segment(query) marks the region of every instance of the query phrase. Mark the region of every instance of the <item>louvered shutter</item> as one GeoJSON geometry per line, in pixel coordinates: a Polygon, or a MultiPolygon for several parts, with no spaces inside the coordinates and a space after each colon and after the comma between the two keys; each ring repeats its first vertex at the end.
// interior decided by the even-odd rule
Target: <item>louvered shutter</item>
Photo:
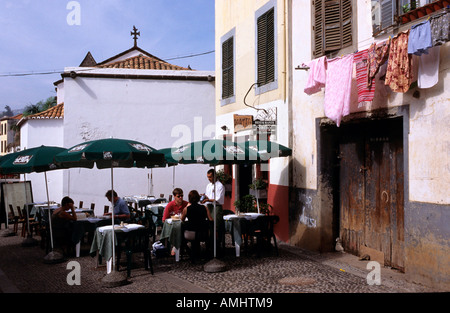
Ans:
{"type": "Polygon", "coordinates": [[[225,41],[222,45],[222,99],[228,98],[234,95],[234,57],[233,40],[233,36],[225,41]]]}
{"type": "Polygon", "coordinates": [[[260,85],[264,85],[275,80],[275,55],[274,26],[274,8],[261,15],[257,20],[257,71],[258,82],[260,85]]]}
{"type": "Polygon", "coordinates": [[[324,23],[323,19],[324,15],[324,1],[316,0],[314,4],[314,19],[315,23],[314,28],[314,55],[317,56],[322,56],[324,53],[324,34],[323,27],[324,23]]]}
{"type": "Polygon", "coordinates": [[[342,33],[342,47],[340,48],[346,47],[352,45],[352,7],[351,0],[343,0],[341,5],[341,9],[342,33]]]}
{"type": "Polygon", "coordinates": [[[381,0],[381,30],[383,30],[395,24],[395,17],[394,19],[396,8],[396,1],[386,0],[381,0]]]}
{"type": "Polygon", "coordinates": [[[314,43],[315,49],[314,53],[316,57],[322,56],[327,52],[338,50],[348,46],[352,45],[352,7],[351,0],[316,0],[314,3],[314,18],[315,22],[314,29],[314,43]]]}

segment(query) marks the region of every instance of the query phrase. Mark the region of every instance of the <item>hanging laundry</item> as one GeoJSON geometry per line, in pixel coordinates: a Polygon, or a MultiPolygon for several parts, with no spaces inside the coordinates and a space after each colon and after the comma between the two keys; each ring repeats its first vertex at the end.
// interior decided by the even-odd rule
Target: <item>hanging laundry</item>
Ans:
{"type": "Polygon", "coordinates": [[[356,70],[356,74],[358,97],[358,103],[368,101],[372,101],[374,96],[375,88],[375,80],[372,82],[371,87],[367,86],[368,74],[368,49],[354,53],[354,62],[356,70]]]}
{"type": "Polygon", "coordinates": [[[419,56],[423,54],[428,54],[427,50],[432,47],[431,29],[431,25],[428,20],[421,23],[411,26],[408,42],[408,54],[414,54],[419,56]]]}
{"type": "Polygon", "coordinates": [[[442,45],[450,40],[450,30],[449,32],[450,24],[450,16],[448,11],[444,13],[435,15],[436,16],[431,17],[431,22],[430,20],[431,28],[432,46],[442,45]]]}
{"type": "Polygon", "coordinates": [[[441,46],[435,46],[428,50],[430,53],[422,55],[419,59],[418,70],[418,87],[422,89],[430,88],[437,84],[438,81],[439,71],[440,47],[441,46]]]}
{"type": "Polygon", "coordinates": [[[342,117],[348,115],[350,112],[350,102],[351,86],[353,67],[353,54],[338,58],[327,61],[327,66],[325,90],[324,107],[325,115],[332,120],[336,122],[336,123],[339,128],[342,117]]]}
{"type": "Polygon", "coordinates": [[[368,73],[367,86],[370,87],[376,74],[378,73],[380,66],[384,64],[388,60],[390,43],[390,39],[386,41],[381,43],[374,43],[369,47],[368,52],[368,73]]]}
{"type": "Polygon", "coordinates": [[[308,64],[309,70],[309,74],[307,83],[303,91],[309,95],[319,92],[325,85],[326,79],[326,57],[324,56],[317,59],[313,60],[308,64]]]}
{"type": "Polygon", "coordinates": [[[408,39],[410,30],[403,32],[392,38],[389,51],[388,63],[385,81],[385,85],[389,86],[393,92],[405,92],[409,90],[410,85],[412,82],[412,55],[408,54],[408,39]]]}

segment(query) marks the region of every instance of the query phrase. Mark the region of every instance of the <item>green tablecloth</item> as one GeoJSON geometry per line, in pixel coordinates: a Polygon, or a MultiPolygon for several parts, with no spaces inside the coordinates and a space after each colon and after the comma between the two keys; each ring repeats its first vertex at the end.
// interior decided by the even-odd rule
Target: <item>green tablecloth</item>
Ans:
{"type": "Polygon", "coordinates": [[[244,218],[241,218],[237,217],[235,218],[231,218],[227,220],[225,220],[225,231],[233,234],[234,241],[239,247],[242,243],[242,234],[245,233],[246,229],[246,225],[248,224],[248,220],[244,218]]]}
{"type": "MultiPolygon", "coordinates": [[[[102,257],[108,260],[112,257],[112,229],[104,229],[104,228],[100,231],[101,228],[97,228],[94,235],[93,241],[91,245],[90,254],[94,255],[98,252],[102,257]]],[[[115,246],[117,246],[120,239],[126,238],[126,234],[135,230],[144,227],[141,225],[139,225],[135,228],[126,230],[119,229],[115,229],[115,237],[114,235],[115,246]]]]}
{"type": "Polygon", "coordinates": [[[168,222],[167,219],[164,223],[161,233],[160,240],[168,239],[169,243],[177,249],[180,249],[182,237],[181,230],[181,226],[182,222],[180,220],[176,221],[174,221],[168,222]]]}

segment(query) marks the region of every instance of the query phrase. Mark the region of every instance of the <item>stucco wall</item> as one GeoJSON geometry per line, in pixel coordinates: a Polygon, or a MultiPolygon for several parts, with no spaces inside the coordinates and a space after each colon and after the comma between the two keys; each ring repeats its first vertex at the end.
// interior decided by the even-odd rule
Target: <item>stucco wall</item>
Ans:
{"type": "MultiPolygon", "coordinates": [[[[63,142],[63,119],[32,119],[25,122],[21,127],[20,131],[21,145],[21,149],[28,149],[42,145],[51,146],[64,147],[63,142]]],[[[49,197],[50,200],[59,202],[63,196],[63,170],[55,170],[47,172],[47,178],[49,197]]],[[[42,202],[47,201],[46,187],[45,182],[45,177],[44,173],[31,173],[25,175],[26,180],[30,180],[32,185],[33,200],[36,202],[42,202]]],[[[25,177],[22,174],[22,179],[25,177]]]]}
{"type": "MultiPolygon", "coordinates": [[[[65,147],[70,147],[80,142],[108,137],[138,140],[158,149],[177,146],[190,141],[214,137],[215,121],[214,94],[214,81],[197,81],[193,80],[105,78],[93,77],[77,77],[73,79],[66,76],[64,86],[65,99],[64,140],[65,147]]],[[[208,182],[206,177],[207,165],[181,165],[174,168],[158,169],[117,169],[113,170],[114,188],[120,196],[149,194],[169,196],[173,189],[173,177],[175,177],[175,187],[181,187],[186,195],[192,188],[203,192],[208,182]]],[[[88,169],[72,169],[65,171],[65,193],[71,195],[76,202],[81,200],[88,205],[92,202],[96,202],[96,214],[103,213],[103,206],[109,204],[104,195],[106,191],[111,188],[111,170],[88,169]]],[[[138,74],[173,75],[168,71],[140,70],[138,74]]],[[[100,73],[138,73],[134,70],[101,70],[100,73]]],[[[210,75],[215,76],[213,72],[202,73],[186,72],[186,76],[210,75]]]]}

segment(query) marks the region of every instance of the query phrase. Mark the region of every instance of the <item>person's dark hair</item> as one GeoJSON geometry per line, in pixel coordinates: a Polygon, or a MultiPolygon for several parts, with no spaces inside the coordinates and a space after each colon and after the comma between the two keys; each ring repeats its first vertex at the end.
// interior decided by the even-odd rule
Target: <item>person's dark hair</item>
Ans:
{"type": "Polygon", "coordinates": [[[200,196],[197,190],[192,190],[189,192],[188,199],[191,204],[198,203],[200,200],[200,196]]]}
{"type": "Polygon", "coordinates": [[[71,198],[67,196],[65,197],[61,200],[61,206],[64,206],[70,203],[74,204],[73,198],[72,200],[71,198]]]}
{"type": "Polygon", "coordinates": [[[207,172],[207,174],[212,174],[213,176],[214,177],[215,177],[215,173],[214,169],[209,169],[207,172]]]}
{"type": "Polygon", "coordinates": [[[117,193],[113,190],[108,190],[105,195],[105,197],[110,198],[112,198],[111,195],[114,197],[117,197],[117,193]]]}
{"type": "Polygon", "coordinates": [[[183,194],[183,190],[180,188],[176,188],[173,190],[173,194],[174,196],[183,194]]]}

